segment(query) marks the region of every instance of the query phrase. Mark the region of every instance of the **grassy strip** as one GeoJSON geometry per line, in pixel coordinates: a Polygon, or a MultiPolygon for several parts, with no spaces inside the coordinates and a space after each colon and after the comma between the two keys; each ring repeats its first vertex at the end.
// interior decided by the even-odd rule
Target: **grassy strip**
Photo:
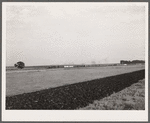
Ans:
{"type": "Polygon", "coordinates": [[[6,97],[6,109],[75,109],[87,106],[95,100],[98,100],[110,95],[113,93],[120,91],[125,88],[130,86],[134,83],[137,83],[137,81],[143,79],[145,75],[145,70],[141,70],[135,72],[123,74],[115,76],[108,77],[94,80],[80,83],[77,83],[69,85],[53,88],[48,89],[40,91],[29,93],[22,94],[14,96],[6,97]]]}
{"type": "Polygon", "coordinates": [[[90,104],[87,106],[83,108],[79,108],[79,110],[145,110],[145,80],[143,79],[144,80],[139,80],[138,83],[136,83],[119,92],[113,94],[100,100],[96,100],[91,104],[90,104]]]}

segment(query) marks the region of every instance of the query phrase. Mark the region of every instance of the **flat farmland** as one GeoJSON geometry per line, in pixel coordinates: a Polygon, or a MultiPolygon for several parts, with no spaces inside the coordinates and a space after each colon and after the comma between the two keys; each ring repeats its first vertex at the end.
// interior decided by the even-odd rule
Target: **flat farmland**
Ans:
{"type": "Polygon", "coordinates": [[[27,70],[11,71],[7,71],[6,74],[6,96],[10,96],[25,93],[32,92],[45,89],[56,87],[60,86],[67,85],[75,83],[83,82],[88,80],[92,80],[96,79],[101,78],[127,73],[144,69],[146,67],[143,65],[128,65],[126,66],[116,66],[96,67],[78,68],[62,69],[64,68],[59,69],[55,69],[35,70],[27,70]]]}

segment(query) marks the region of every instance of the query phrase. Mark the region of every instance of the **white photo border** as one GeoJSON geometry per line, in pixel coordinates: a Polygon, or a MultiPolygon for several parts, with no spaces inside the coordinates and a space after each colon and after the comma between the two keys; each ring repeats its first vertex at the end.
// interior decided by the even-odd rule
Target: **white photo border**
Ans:
{"type": "MultiPolygon", "coordinates": [[[[25,5],[40,5],[40,6],[48,4],[49,3],[33,2],[2,2],[2,121],[148,121],[148,2],[133,2],[135,3],[130,2],[122,3],[118,2],[114,2],[114,6],[122,4],[127,5],[131,4],[135,4],[141,6],[145,6],[145,21],[146,19],[145,26],[146,33],[145,36],[145,85],[145,110],[138,111],[132,110],[129,111],[125,110],[126,111],[116,110],[7,110],[5,109],[6,105],[6,100],[5,102],[6,96],[6,47],[6,6],[9,5],[18,5],[16,6],[25,5]]],[[[111,5],[113,4],[109,2],[105,3],[101,2],[102,6],[104,4],[111,5]]],[[[63,2],[61,3],[66,3],[64,2],[63,2]]]]}

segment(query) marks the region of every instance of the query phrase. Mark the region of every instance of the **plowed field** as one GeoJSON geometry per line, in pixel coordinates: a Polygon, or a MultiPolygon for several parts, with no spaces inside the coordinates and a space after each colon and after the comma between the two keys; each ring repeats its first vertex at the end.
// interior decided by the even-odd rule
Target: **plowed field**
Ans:
{"type": "Polygon", "coordinates": [[[145,70],[142,70],[129,73],[114,76],[97,79],[84,82],[77,83],[48,89],[43,90],[35,92],[17,95],[15,96],[6,97],[6,109],[43,109],[47,110],[52,109],[63,109],[67,110],[81,108],[86,106],[93,102],[94,100],[98,100],[117,92],[122,90],[127,87],[131,86],[132,84],[137,82],[145,77],[145,70]]]}

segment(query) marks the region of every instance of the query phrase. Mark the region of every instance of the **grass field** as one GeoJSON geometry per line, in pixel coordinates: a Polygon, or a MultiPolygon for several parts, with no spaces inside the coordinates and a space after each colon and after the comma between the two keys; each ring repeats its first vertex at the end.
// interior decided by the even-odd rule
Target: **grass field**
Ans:
{"type": "Polygon", "coordinates": [[[117,66],[97,67],[82,68],[62,69],[55,69],[35,70],[31,70],[15,71],[7,71],[6,74],[6,95],[9,96],[14,95],[31,92],[49,88],[57,87],[59,86],[71,84],[75,83],[82,82],[95,79],[100,78],[117,75],[120,74],[131,72],[139,70],[144,69],[144,65],[130,65],[128,66],[117,66]]]}
{"type": "Polygon", "coordinates": [[[141,80],[138,81],[138,82],[131,85],[131,86],[124,89],[116,93],[111,94],[111,95],[100,100],[96,100],[92,103],[85,107],[81,108],[78,109],[81,110],[145,110],[145,79],[141,80]]]}

